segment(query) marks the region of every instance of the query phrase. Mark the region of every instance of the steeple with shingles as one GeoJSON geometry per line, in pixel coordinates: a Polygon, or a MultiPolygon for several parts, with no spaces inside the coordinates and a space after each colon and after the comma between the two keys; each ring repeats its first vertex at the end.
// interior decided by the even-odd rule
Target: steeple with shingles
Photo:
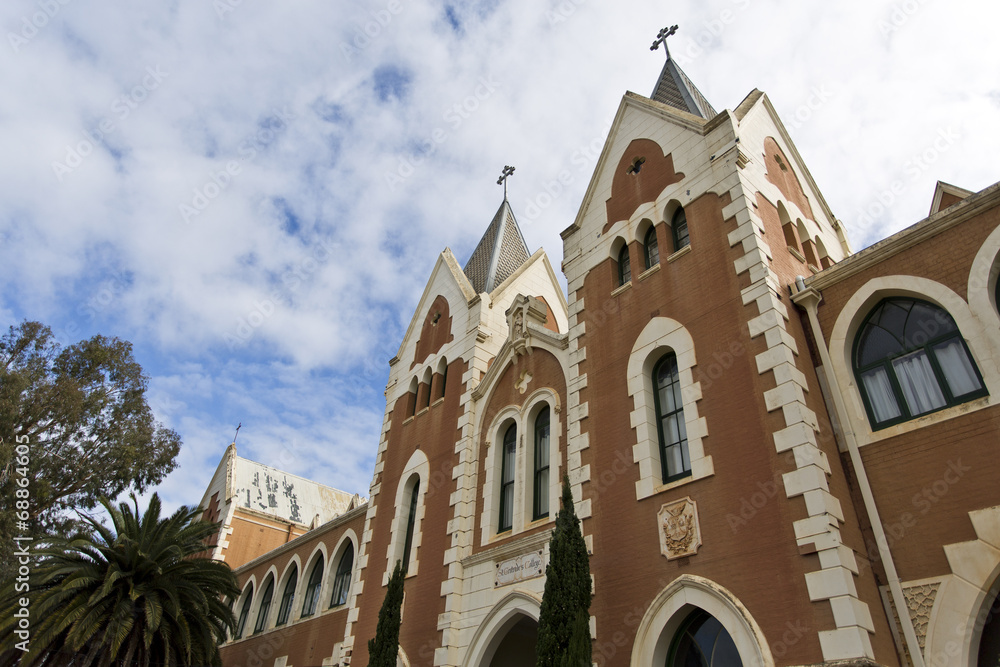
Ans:
{"type": "Polygon", "coordinates": [[[694,84],[670,56],[665,39],[674,34],[678,26],[674,25],[670,28],[661,30],[650,49],[655,51],[662,42],[666,55],[666,61],[662,70],[656,86],[652,94],[651,99],[706,119],[711,119],[717,114],[715,110],[694,84]]]}
{"type": "Polygon", "coordinates": [[[508,201],[505,197],[488,228],[465,266],[463,270],[477,293],[490,292],[504,281],[526,262],[531,257],[508,201]]]}

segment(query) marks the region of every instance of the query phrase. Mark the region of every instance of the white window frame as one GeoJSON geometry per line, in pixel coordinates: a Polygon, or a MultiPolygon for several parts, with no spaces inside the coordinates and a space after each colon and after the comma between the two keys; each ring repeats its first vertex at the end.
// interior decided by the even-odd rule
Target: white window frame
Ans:
{"type": "Polygon", "coordinates": [[[629,358],[627,369],[627,387],[634,403],[630,421],[636,432],[636,442],[632,449],[634,462],[639,466],[639,478],[636,482],[636,498],[642,499],[715,474],[712,458],[704,452],[703,438],[708,435],[707,420],[699,415],[697,403],[702,398],[700,382],[694,380],[693,369],[696,364],[693,338],[681,324],[670,318],[656,317],[649,321],[637,338],[629,358]],[[669,351],[676,355],[683,406],[691,471],[691,475],[665,484],[662,478],[660,447],[654,396],[655,387],[652,373],[656,364],[669,351]]]}
{"type": "MultiPolygon", "coordinates": [[[[389,543],[386,554],[386,569],[383,575],[383,586],[388,585],[396,560],[402,560],[409,513],[409,503],[412,492],[411,478],[416,476],[420,485],[418,493],[412,540],[406,578],[417,575],[419,564],[419,549],[422,533],[421,528],[425,510],[425,501],[429,479],[429,462],[423,451],[417,448],[411,456],[399,478],[394,504],[395,510],[389,543]]],[[[357,550],[354,558],[358,557],[357,550]]]]}
{"type": "Polygon", "coordinates": [[[529,529],[555,521],[561,489],[561,473],[560,460],[562,425],[561,405],[557,394],[549,388],[540,388],[530,394],[521,406],[507,406],[496,415],[487,429],[485,472],[486,476],[483,486],[483,508],[480,516],[481,528],[481,544],[485,545],[517,535],[529,529]],[[534,420],[546,404],[550,409],[549,461],[549,516],[536,520],[532,519],[534,483],[534,420]],[[502,458],[500,454],[506,429],[513,423],[517,428],[517,453],[515,458],[514,501],[511,529],[498,533],[502,458]]]}

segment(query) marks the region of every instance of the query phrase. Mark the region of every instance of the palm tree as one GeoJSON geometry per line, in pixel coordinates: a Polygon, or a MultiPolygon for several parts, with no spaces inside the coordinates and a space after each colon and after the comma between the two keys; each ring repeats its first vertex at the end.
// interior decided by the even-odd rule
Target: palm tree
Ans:
{"type": "MultiPolygon", "coordinates": [[[[223,598],[234,599],[240,594],[230,566],[204,556],[219,525],[201,521],[202,508],[181,507],[170,517],[162,520],[160,499],[155,493],[142,517],[133,495],[134,512],[127,502],[114,507],[108,499],[100,500],[113,523],[113,530],[88,517],[93,535],[78,534],[72,539],[56,538],[32,554],[34,570],[30,576],[30,650],[26,653],[16,650],[0,656],[0,662],[14,661],[22,667],[65,665],[92,667],[221,665],[217,648],[235,624],[234,614],[223,598]]],[[[18,641],[13,613],[21,595],[12,581],[6,583],[0,607],[0,643],[10,648],[18,641]]]]}

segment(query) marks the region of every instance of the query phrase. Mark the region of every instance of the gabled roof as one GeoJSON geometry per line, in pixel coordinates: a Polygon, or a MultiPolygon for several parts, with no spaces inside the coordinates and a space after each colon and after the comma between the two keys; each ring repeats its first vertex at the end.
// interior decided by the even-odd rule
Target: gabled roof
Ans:
{"type": "Polygon", "coordinates": [[[529,259],[530,254],[506,197],[505,198],[463,270],[471,283],[476,293],[490,292],[512,274],[529,259]]]}
{"type": "Polygon", "coordinates": [[[717,112],[678,65],[670,58],[669,54],[652,95],[651,99],[696,115],[709,120],[715,117],[717,112]]]}

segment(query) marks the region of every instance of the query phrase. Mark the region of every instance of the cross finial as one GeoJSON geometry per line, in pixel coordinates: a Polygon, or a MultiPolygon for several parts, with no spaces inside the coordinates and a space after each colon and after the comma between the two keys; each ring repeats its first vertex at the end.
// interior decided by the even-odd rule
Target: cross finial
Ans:
{"type": "Polygon", "coordinates": [[[676,24],[668,28],[663,28],[658,32],[656,40],[654,40],[650,48],[651,51],[657,50],[660,44],[663,44],[667,59],[669,60],[669,51],[666,42],[667,38],[675,34],[678,28],[676,24]]]}
{"type": "Polygon", "coordinates": [[[507,178],[513,174],[515,170],[514,166],[505,165],[502,172],[501,176],[497,179],[497,185],[502,184],[504,187],[504,200],[508,199],[507,198],[507,178]]]}
{"type": "Polygon", "coordinates": [[[234,434],[233,443],[235,443],[235,441],[238,435],[238,433],[242,425],[240,421],[236,429],[236,433],[234,434]]]}

